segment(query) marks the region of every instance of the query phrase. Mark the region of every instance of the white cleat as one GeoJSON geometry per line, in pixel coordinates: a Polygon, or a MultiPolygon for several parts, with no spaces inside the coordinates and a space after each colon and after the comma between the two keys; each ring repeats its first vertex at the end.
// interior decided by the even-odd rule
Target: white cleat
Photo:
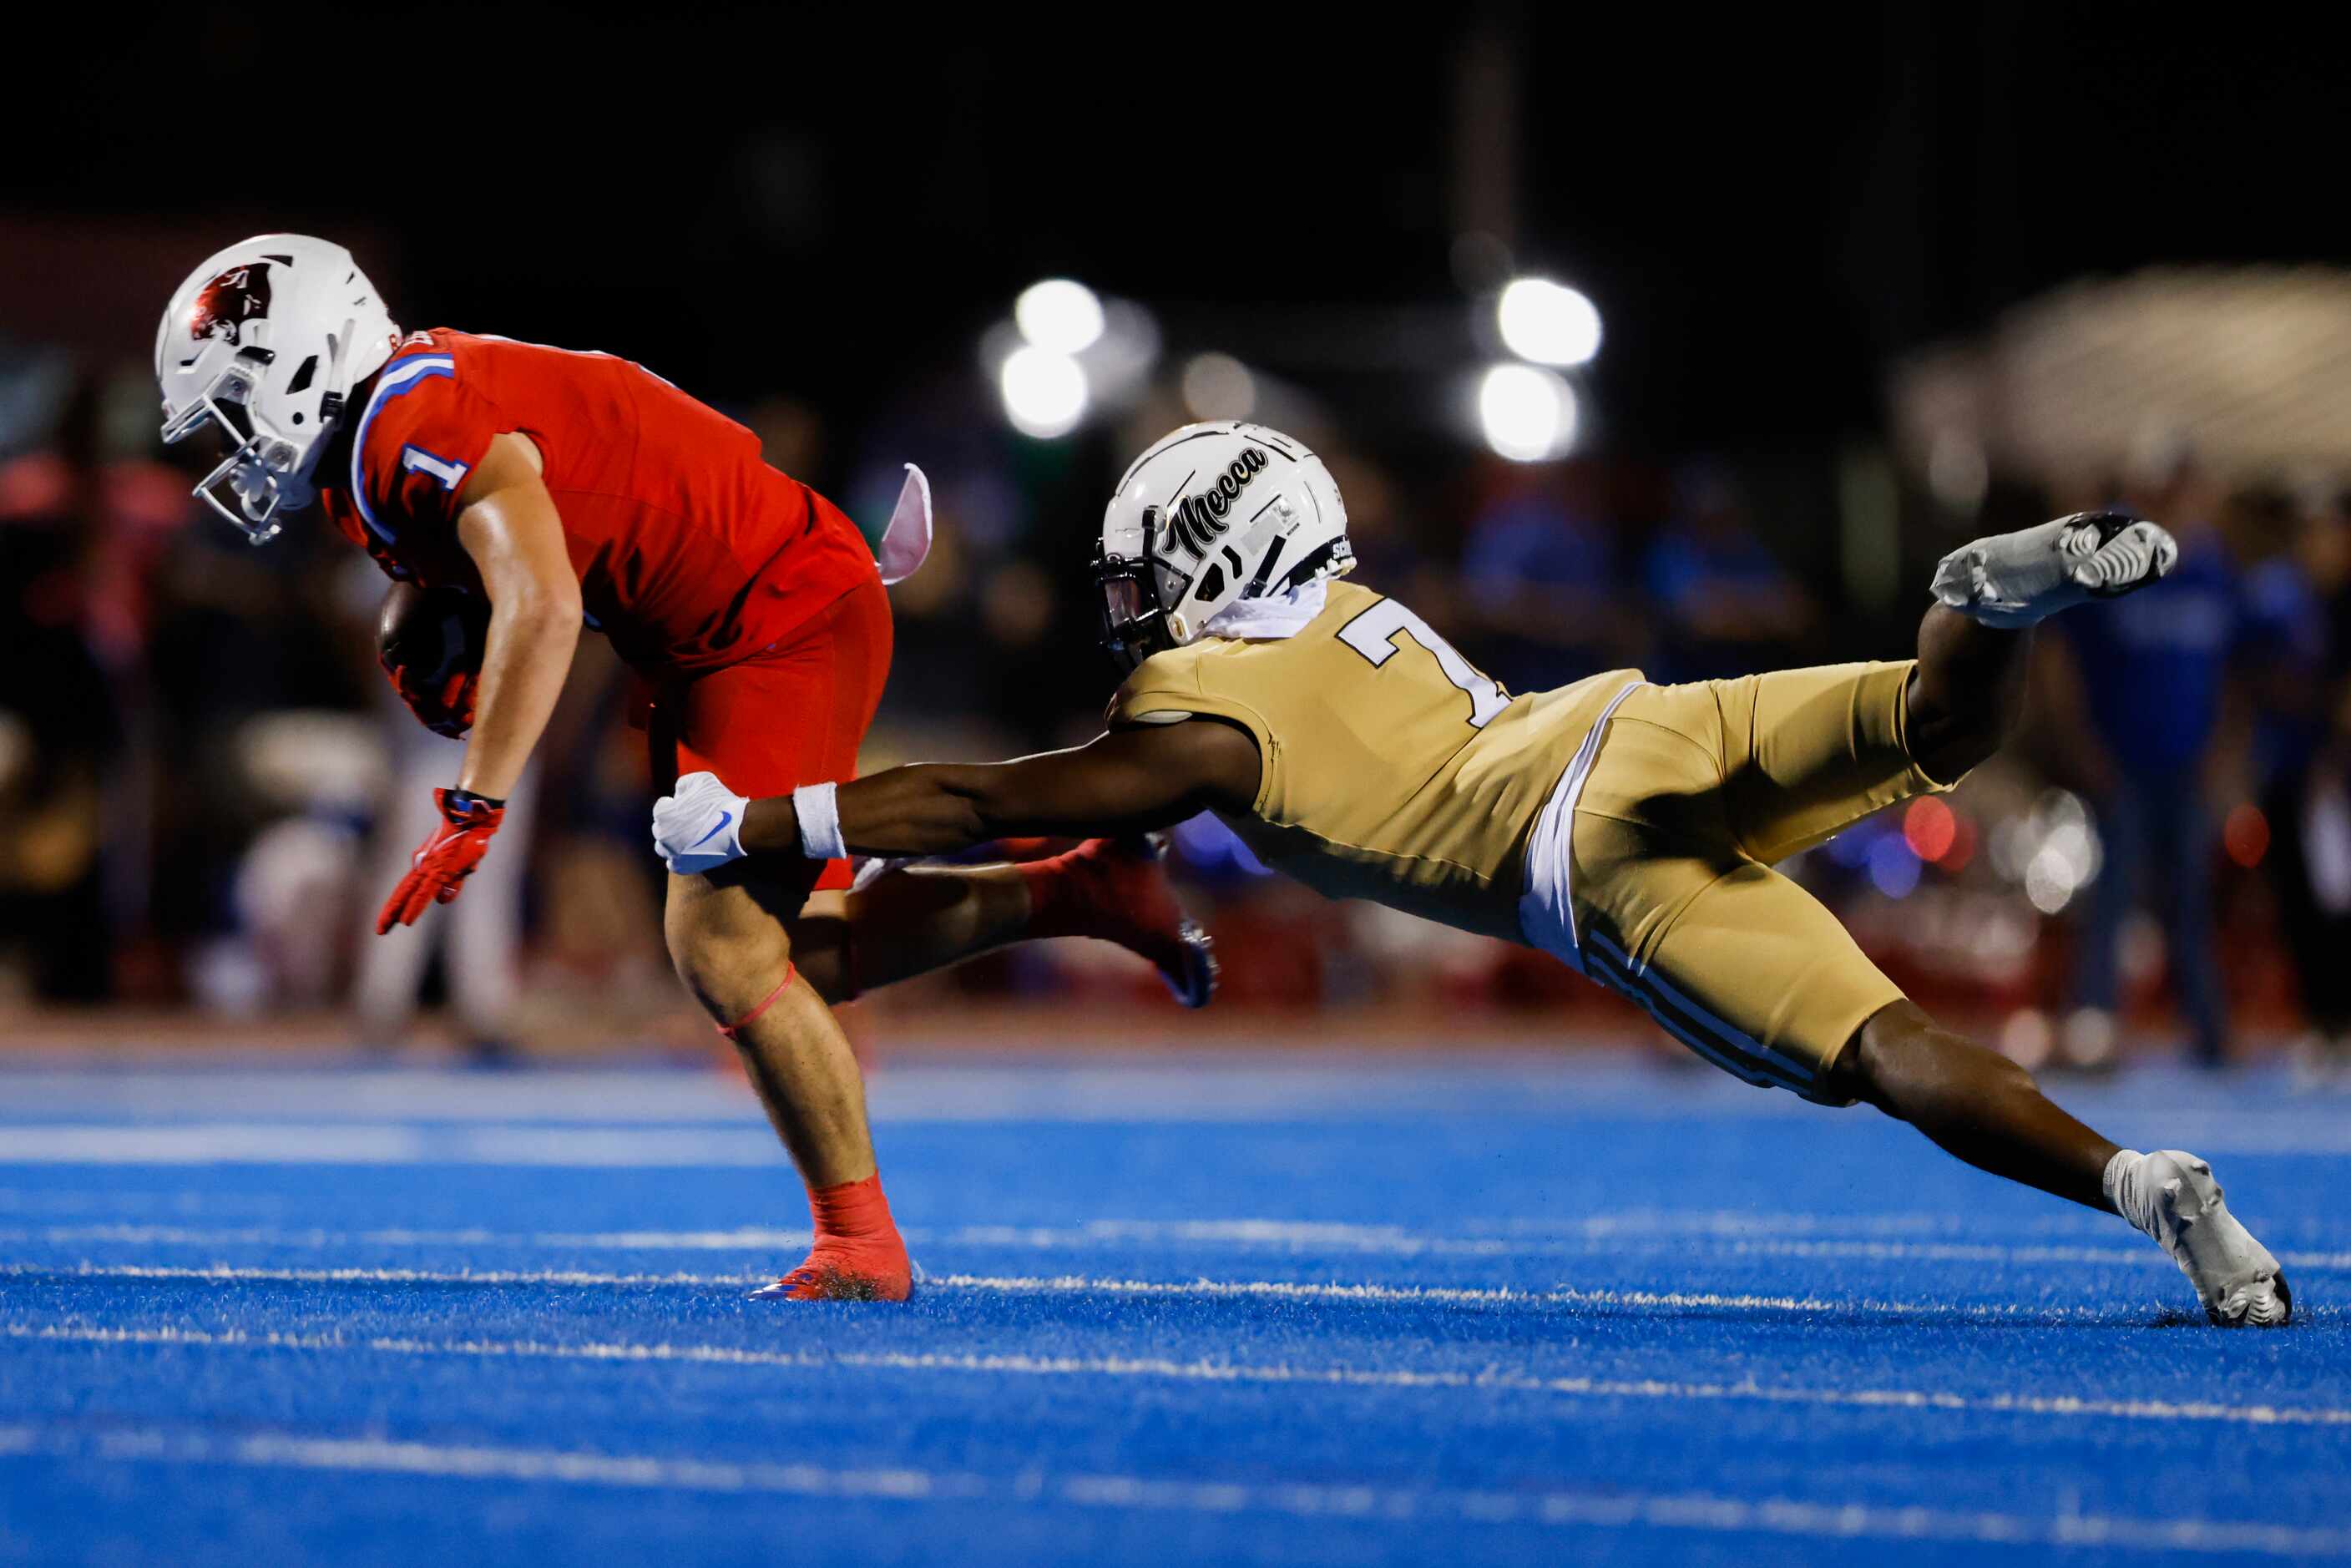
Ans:
{"type": "Polygon", "coordinates": [[[2151,584],[2173,570],[2179,555],[2176,539],[2158,524],[2119,511],[2083,512],[2027,529],[1978,539],[1946,556],[1938,566],[1931,589],[1938,601],[1991,627],[2011,629],[2031,626],[2052,613],[2095,598],[2118,597],[2151,584]]]}
{"type": "Polygon", "coordinates": [[[2229,1211],[2208,1162],[2183,1151],[2167,1150],[2137,1156],[2137,1165],[2116,1171],[2108,1185],[2117,1209],[2164,1247],[2198,1291],[2210,1321],[2220,1327],[2281,1327],[2292,1321],[2292,1292],[2276,1260],[2229,1211]]]}

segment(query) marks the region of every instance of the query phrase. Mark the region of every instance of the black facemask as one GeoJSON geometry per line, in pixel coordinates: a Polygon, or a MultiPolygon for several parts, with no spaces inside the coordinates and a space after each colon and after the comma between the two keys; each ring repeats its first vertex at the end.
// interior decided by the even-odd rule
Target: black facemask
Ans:
{"type": "Polygon", "coordinates": [[[1151,655],[1175,645],[1166,629],[1165,607],[1160,601],[1155,570],[1150,560],[1111,555],[1098,545],[1092,571],[1100,601],[1102,640],[1105,649],[1123,673],[1131,672],[1151,655]]]}

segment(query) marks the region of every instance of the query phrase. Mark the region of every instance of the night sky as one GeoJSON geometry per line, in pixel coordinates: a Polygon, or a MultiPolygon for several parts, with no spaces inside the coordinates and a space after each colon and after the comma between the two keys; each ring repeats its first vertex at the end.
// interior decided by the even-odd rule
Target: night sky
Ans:
{"type": "Polygon", "coordinates": [[[0,329],[142,352],[162,292],[194,257],[260,226],[312,227],[354,245],[411,324],[443,322],[624,352],[716,396],[781,387],[853,417],[913,378],[968,368],[978,333],[1033,277],[1061,271],[1156,308],[1175,350],[1218,347],[1312,384],[1360,418],[1412,423],[1435,398],[1430,366],[1473,358],[1455,244],[1463,209],[1461,116],[1492,109],[1461,81],[1472,39],[1505,65],[1518,107],[1501,181],[1520,264],[1572,280],[1599,301],[1610,335],[1593,376],[1612,443],[1656,449],[1750,443],[1813,448],[1878,423],[1883,364],[1907,347],[1982,326],[2003,306],[2072,277],[2163,261],[2345,258],[2335,160],[2350,128],[2336,64],[2309,38],[2122,26],[2118,6],[1918,7],[1823,24],[1784,8],[1727,23],[1707,8],[1466,8],[1408,29],[1365,11],[1004,11],[999,21],[935,26],[897,6],[586,16],[457,7],[358,16],[203,12],[114,20],[48,50],[5,106],[12,145],[0,222],[72,238],[11,246],[23,256],[81,255],[94,226],[119,237],[107,265],[35,281],[14,269],[0,329]]]}

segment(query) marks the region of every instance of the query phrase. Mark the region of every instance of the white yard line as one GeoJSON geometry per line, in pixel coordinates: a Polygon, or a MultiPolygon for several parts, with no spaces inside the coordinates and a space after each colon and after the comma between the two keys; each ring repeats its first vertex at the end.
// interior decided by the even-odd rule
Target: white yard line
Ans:
{"type": "MultiPolygon", "coordinates": [[[[438,1120],[242,1119],[198,1110],[204,1120],[120,1121],[99,1113],[71,1122],[0,1122],[0,1166],[149,1166],[255,1165],[617,1168],[786,1167],[773,1134],[748,1115],[687,1125],[650,1125],[619,1113],[603,1122],[533,1123],[455,1116],[438,1120]]],[[[1281,1106],[1247,1107],[1155,1099],[1151,1083],[1120,1078],[1080,1097],[1083,1103],[969,1105],[898,1116],[897,1121],[1043,1122],[1059,1124],[1228,1123],[1240,1125],[1289,1114],[1281,1106]]],[[[2351,1125],[2320,1116],[2212,1113],[2171,1119],[2162,1137],[2208,1155],[2351,1155],[2351,1125]]],[[[1569,1105],[1557,1113],[1562,1122],[1621,1116],[1619,1107],[1569,1105]]],[[[1411,1103],[1362,1107],[1351,1114],[1377,1120],[1414,1115],[1411,1103]]],[[[1351,1113],[1326,1107],[1302,1113],[1323,1122],[1351,1113]]],[[[1720,1119],[1698,1107],[1690,1114],[1698,1121],[1720,1119]]],[[[877,1098],[876,1121],[893,1120],[877,1098]]]]}
{"type": "Polygon", "coordinates": [[[118,1243],[121,1245],[218,1247],[256,1246],[311,1249],[430,1247],[609,1251],[761,1251],[806,1248],[811,1238],[807,1228],[745,1227],[723,1230],[580,1233],[504,1233],[475,1228],[446,1230],[381,1229],[353,1231],[272,1227],[199,1227],[135,1224],[109,1224],[0,1229],[0,1245],[118,1243]]]}
{"type": "MultiPolygon", "coordinates": [[[[923,1289],[1019,1293],[1219,1299],[1247,1298],[1352,1302],[1574,1307],[1652,1312],[1658,1310],[1902,1317],[1944,1322],[2038,1322],[2064,1318],[2094,1323],[2112,1322],[2108,1310],[2032,1302],[2000,1304],[1729,1292],[1559,1288],[1549,1290],[1263,1281],[1154,1281],[1089,1275],[1012,1276],[957,1274],[926,1276],[923,1289]]],[[[617,1273],[575,1270],[423,1270],[400,1268],[318,1268],[104,1264],[85,1261],[50,1266],[0,1264],[0,1279],[154,1281],[219,1284],[260,1283],[681,1288],[720,1289],[767,1282],[770,1274],[617,1273]]]]}
{"type": "Polygon", "coordinates": [[[522,1285],[599,1288],[645,1286],[726,1287],[765,1284],[774,1274],[620,1273],[576,1270],[416,1270],[398,1268],[252,1268],[216,1264],[186,1267],[120,1264],[103,1265],[85,1261],[49,1269],[20,1264],[0,1265],[0,1278],[91,1279],[235,1283],[522,1285]]]}
{"type": "Polygon", "coordinates": [[[1239,1385],[1333,1386],[1388,1389],[1471,1389],[1578,1399],[1750,1402],[1832,1407],[2330,1428],[2351,1427],[2351,1408],[2012,1394],[1965,1395],[1944,1390],[1815,1388],[1760,1384],[1558,1376],[1493,1367],[1469,1371],[1250,1364],[1206,1359],[1052,1356],[1009,1354],[795,1352],[702,1344],[483,1340],[262,1333],[173,1327],[129,1328],[0,1323],[0,1337],[10,1341],[496,1359],[540,1359],[605,1364],[672,1363],[822,1371],[841,1369],[1081,1378],[1128,1378],[1239,1385]]]}
{"type": "Polygon", "coordinates": [[[25,1124],[0,1126],[0,1165],[85,1166],[146,1165],[174,1166],[231,1163],[285,1164],[310,1166],[415,1165],[427,1162],[427,1139],[421,1128],[399,1124],[308,1124],[213,1123],[134,1126],[108,1124],[25,1124]]]}
{"type": "MultiPolygon", "coordinates": [[[[1757,1236],[1788,1217],[1759,1216],[1746,1227],[1728,1223],[1731,1217],[1701,1214],[1648,1228],[1622,1228],[1613,1219],[1556,1227],[1565,1234],[1507,1236],[1428,1235],[1392,1226],[1248,1219],[1153,1221],[1105,1220],[1060,1227],[969,1226],[942,1230],[907,1228],[909,1244],[1049,1251],[1132,1245],[1334,1252],[1365,1256],[1500,1258],[1617,1256],[1660,1250],[1711,1256],[1957,1262],[2011,1266],[2070,1264],[2168,1269],[2169,1258],[2150,1244],[2130,1239],[2118,1220],[2107,1226],[2119,1244],[2101,1246],[1757,1236]]],[[[343,1231],[271,1227],[204,1227],[121,1224],[0,1228],[0,1245],[121,1245],[174,1247],[287,1247],[310,1249],[437,1247],[599,1251],[768,1251],[800,1248],[810,1240],[806,1230],[752,1227],[719,1230],[504,1233],[475,1229],[343,1231]]],[[[2310,1270],[2351,1270],[2351,1250],[2287,1250],[2277,1253],[2287,1266],[2310,1270]]]]}
{"type": "Polygon", "coordinates": [[[120,1463],[223,1464],[266,1469],[737,1494],[768,1494],[1228,1515],[1263,1513],[1313,1519],[1531,1525],[1578,1529],[1667,1529],[1725,1535],[2064,1545],[2309,1558],[2351,1555],[2351,1531],[2199,1518],[2146,1518],[2066,1512],[2049,1515],[1733,1498],[1702,1493],[1531,1492],[1270,1482],[1254,1479],[1175,1480],[1128,1475],[1019,1473],[1000,1477],[907,1469],[846,1469],[575,1450],[413,1442],[381,1437],[226,1436],[161,1429],[118,1431],[95,1438],[16,1427],[0,1429],[0,1451],[50,1451],[120,1463]]]}
{"type": "Polygon", "coordinates": [[[784,1167],[783,1153],[767,1129],[738,1124],[681,1129],[615,1126],[429,1125],[398,1123],[210,1122],[130,1125],[100,1123],[0,1125],[0,1165],[172,1166],[246,1165],[351,1166],[484,1166],[581,1168],[784,1167]]]}
{"type": "Polygon", "coordinates": [[[2013,1306],[1954,1306],[1948,1302],[1694,1291],[1655,1291],[1560,1287],[1550,1291],[1281,1281],[1160,1281],[1080,1275],[1023,1277],[949,1274],[927,1281],[934,1287],[1023,1293],[1093,1293],[1177,1297],[1193,1296],[1458,1304],[1531,1304],[1634,1309],[1665,1308],[1747,1312],[1926,1316],[1988,1321],[2042,1320],[2053,1315],[2095,1319],[2104,1313],[2040,1304],[2013,1306]]]}
{"type": "MultiPolygon", "coordinates": [[[[1496,1055],[1470,1048],[1413,1058],[1284,1050],[1276,1061],[1224,1051],[1192,1053],[1147,1049],[1025,1062],[968,1059],[926,1062],[898,1054],[871,1079],[868,1100],[879,1119],[938,1123],[1256,1123],[1290,1119],[1409,1118],[1428,1111],[1474,1112],[1479,1101],[1645,1122],[1667,1115],[1743,1121],[1803,1113],[1729,1083],[1682,1082],[1677,1092],[1660,1096],[1652,1074],[1599,1071],[1541,1051],[1496,1055]]],[[[244,1119],[258,1105],[284,1118],[604,1124],[758,1124],[758,1103],[740,1077],[711,1071],[570,1069],[502,1075],[397,1068],[381,1071],[223,1066],[157,1072],[127,1064],[99,1071],[0,1069],[0,1097],[14,1115],[244,1119]]]]}
{"type": "MultiPolygon", "coordinates": [[[[1970,1217],[1953,1210],[1836,1212],[1729,1208],[1681,1208],[1633,1205],[1580,1216],[1448,1217],[1447,1225],[1471,1238],[1643,1236],[1671,1233],[1746,1238],[1760,1235],[1831,1238],[1954,1239],[1970,1217]]],[[[233,1213],[283,1216],[300,1200],[243,1190],[104,1187],[0,1186],[0,1213],[98,1215],[110,1209],[167,1209],[185,1217],[233,1213]]],[[[1327,1228],[1368,1235],[1414,1233],[1394,1222],[1306,1221],[1236,1217],[1201,1219],[1106,1219],[1086,1222],[1090,1236],[1179,1228],[1217,1240],[1252,1233],[1285,1239],[1322,1234],[1327,1228]]],[[[2051,1240],[2114,1235],[2115,1218],[2069,1207],[1999,1219],[1996,1228],[2009,1234],[2051,1240]]],[[[740,1228],[684,1232],[646,1231],[594,1233],[592,1239],[611,1242],[622,1238],[726,1237],[773,1232],[740,1228]]],[[[969,1227],[965,1234],[1029,1234],[1029,1228],[969,1227]]],[[[438,1234],[486,1237],[492,1233],[475,1229],[438,1234]]],[[[435,1232],[379,1231],[367,1234],[424,1236],[435,1232]]],[[[1061,1235],[1077,1228],[1044,1228],[1041,1234],[1061,1235]]],[[[305,1227],[294,1234],[324,1234],[305,1227]]]]}

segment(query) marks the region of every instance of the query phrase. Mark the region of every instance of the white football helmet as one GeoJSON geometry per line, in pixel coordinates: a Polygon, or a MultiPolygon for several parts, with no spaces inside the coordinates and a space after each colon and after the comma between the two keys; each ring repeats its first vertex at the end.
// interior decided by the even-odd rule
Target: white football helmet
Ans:
{"type": "Polygon", "coordinates": [[[1353,569],[1343,503],[1325,465],[1298,441],[1262,426],[1238,421],[1185,425],[1155,444],[1128,469],[1107,508],[1093,567],[1102,595],[1103,642],[1115,659],[1131,669],[1153,653],[1196,641],[1217,612],[1239,598],[1270,597],[1353,569]]]}
{"type": "Polygon", "coordinates": [[[277,536],[278,512],[299,510],[316,497],[310,477],[320,452],[345,415],[348,392],[390,359],[400,335],[376,291],[346,248],[311,236],[273,233],[222,249],[196,268],[176,290],[158,329],[154,366],[163,404],[162,440],[172,444],[217,422],[227,454],[193,491],[259,545],[277,536]]]}

